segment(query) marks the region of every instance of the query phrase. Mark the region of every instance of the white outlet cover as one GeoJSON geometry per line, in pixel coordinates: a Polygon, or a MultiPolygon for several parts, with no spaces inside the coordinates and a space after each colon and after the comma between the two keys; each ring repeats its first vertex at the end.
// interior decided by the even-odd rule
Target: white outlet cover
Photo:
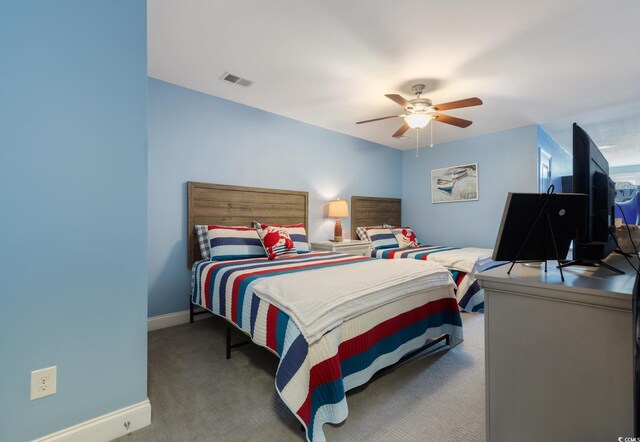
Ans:
{"type": "Polygon", "coordinates": [[[30,398],[32,400],[55,394],[57,386],[57,365],[43,369],[37,370],[31,372],[31,393],[30,398]]]}

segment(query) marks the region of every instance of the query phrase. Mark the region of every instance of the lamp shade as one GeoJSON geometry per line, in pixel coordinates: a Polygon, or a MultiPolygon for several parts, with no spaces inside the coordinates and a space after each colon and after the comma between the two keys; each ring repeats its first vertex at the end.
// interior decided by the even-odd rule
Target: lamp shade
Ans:
{"type": "Polygon", "coordinates": [[[342,218],[350,216],[348,210],[348,205],[346,200],[335,200],[329,202],[328,212],[328,216],[334,218],[342,218]]]}

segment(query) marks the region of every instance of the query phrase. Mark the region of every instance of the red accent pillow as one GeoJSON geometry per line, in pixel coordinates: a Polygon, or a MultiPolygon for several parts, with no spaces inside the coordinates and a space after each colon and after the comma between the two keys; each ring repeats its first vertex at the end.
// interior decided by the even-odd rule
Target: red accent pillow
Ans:
{"type": "Polygon", "coordinates": [[[260,236],[263,246],[267,253],[269,261],[270,260],[286,257],[297,256],[297,251],[291,238],[284,228],[271,225],[261,224],[261,228],[258,232],[260,236]]]}
{"type": "Polygon", "coordinates": [[[407,227],[394,227],[393,231],[400,248],[417,247],[419,244],[415,235],[411,228],[407,227]]]}

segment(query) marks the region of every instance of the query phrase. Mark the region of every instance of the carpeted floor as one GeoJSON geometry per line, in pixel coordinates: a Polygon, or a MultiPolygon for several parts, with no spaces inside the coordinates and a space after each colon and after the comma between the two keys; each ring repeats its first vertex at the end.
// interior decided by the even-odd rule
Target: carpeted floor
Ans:
{"type": "MultiPolygon", "coordinates": [[[[274,383],[277,360],[271,353],[255,345],[249,345],[233,350],[231,360],[225,360],[225,322],[217,317],[149,333],[149,397],[152,407],[152,425],[118,440],[122,442],[155,441],[305,441],[299,424],[277,395],[274,383]]],[[[428,353],[423,353],[376,377],[366,385],[348,393],[349,417],[340,426],[324,425],[327,441],[481,441],[485,439],[484,356],[484,324],[482,314],[462,314],[466,340],[449,351],[439,346],[428,353]]],[[[243,339],[238,332],[235,339],[243,339]]]]}

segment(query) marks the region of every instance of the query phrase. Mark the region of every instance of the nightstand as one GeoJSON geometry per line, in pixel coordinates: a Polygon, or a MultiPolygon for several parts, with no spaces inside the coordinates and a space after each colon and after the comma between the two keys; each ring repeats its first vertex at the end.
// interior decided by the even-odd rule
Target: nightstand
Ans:
{"type": "Polygon", "coordinates": [[[310,243],[312,251],[331,251],[359,256],[370,256],[371,241],[351,240],[344,240],[340,242],[325,241],[317,242],[312,242],[310,243]]]}

